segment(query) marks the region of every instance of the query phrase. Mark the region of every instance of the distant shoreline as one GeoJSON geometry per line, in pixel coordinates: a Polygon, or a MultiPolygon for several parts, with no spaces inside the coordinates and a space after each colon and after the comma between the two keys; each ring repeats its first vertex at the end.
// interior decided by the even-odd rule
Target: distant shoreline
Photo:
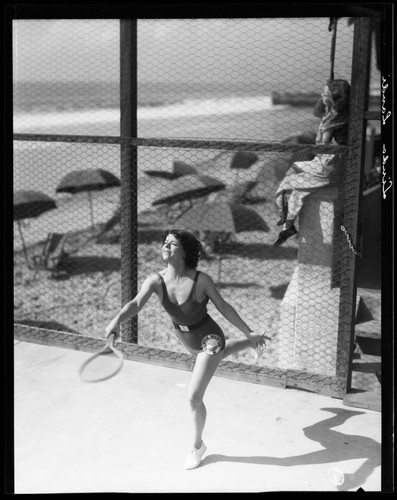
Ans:
{"type": "MultiPolygon", "coordinates": [[[[313,106],[317,103],[320,98],[320,94],[316,93],[283,92],[273,91],[271,93],[272,104],[275,105],[307,106],[313,106]]],[[[369,97],[369,105],[374,106],[380,106],[380,94],[371,94],[369,97]]]]}

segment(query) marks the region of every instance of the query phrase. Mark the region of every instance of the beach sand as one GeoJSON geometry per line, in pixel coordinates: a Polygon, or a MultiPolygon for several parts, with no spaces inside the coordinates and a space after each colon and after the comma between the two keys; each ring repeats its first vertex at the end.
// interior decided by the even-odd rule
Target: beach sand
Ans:
{"type": "MultiPolygon", "coordinates": [[[[95,237],[120,206],[120,187],[93,193],[94,225],[92,228],[87,193],[61,197],[55,194],[56,185],[69,171],[81,168],[105,168],[120,177],[120,159],[118,146],[93,144],[27,143],[16,141],[16,164],[14,189],[38,189],[56,198],[58,207],[34,220],[24,221],[22,229],[30,259],[42,252],[43,243],[49,231],[69,233],[65,249],[70,254],[66,276],[55,277],[47,270],[27,268],[18,229],[14,222],[14,309],[15,321],[74,331],[83,335],[102,336],[106,324],[121,307],[121,272],[120,225],[116,226],[99,244],[95,237]]],[[[260,153],[258,162],[246,170],[230,170],[233,153],[229,151],[140,147],[138,151],[138,210],[139,232],[137,271],[139,285],[148,274],[162,269],[164,265],[160,258],[160,233],[169,224],[160,210],[154,210],[152,203],[160,193],[166,192],[170,181],[155,179],[144,174],[146,170],[172,171],[174,160],[184,161],[202,173],[223,181],[229,189],[233,184],[261,179],[252,192],[259,202],[252,206],[264,218],[270,229],[268,233],[261,232],[239,233],[232,244],[222,252],[222,258],[202,259],[199,268],[212,276],[225,298],[233,305],[252,328],[276,336],[279,305],[296,266],[297,242],[293,237],[281,248],[272,247],[279,231],[278,218],[274,197],[279,181],[276,166],[281,154],[260,153]]],[[[195,119],[147,120],[141,127],[140,136],[145,137],[181,137],[187,129],[193,138],[265,140],[280,140],[298,131],[313,130],[318,122],[306,108],[292,111],[297,119],[285,122],[285,110],[274,109],[270,136],[264,120],[269,118],[269,113],[262,115],[263,127],[257,113],[255,130],[243,125],[253,123],[248,118],[256,113],[238,114],[225,117],[226,129],[211,117],[195,119]]],[[[157,298],[153,296],[138,317],[138,344],[178,351],[184,350],[177,340],[167,315],[159,306],[157,298]]],[[[112,123],[107,123],[105,128],[79,128],[74,125],[51,128],[51,133],[62,133],[119,134],[112,123]]],[[[242,335],[210,305],[210,312],[231,339],[242,335]]],[[[264,363],[277,365],[277,337],[269,344],[264,363]]],[[[252,353],[248,352],[235,357],[237,361],[252,362],[252,353]]]]}
{"type": "MultiPolygon", "coordinates": [[[[15,321],[58,330],[74,331],[84,335],[103,337],[105,325],[121,307],[121,253],[119,224],[100,238],[96,238],[104,224],[97,223],[95,227],[71,233],[68,237],[65,249],[70,255],[66,263],[67,274],[56,277],[49,270],[27,268],[23,252],[19,250],[14,253],[14,309],[15,321]]],[[[221,256],[214,255],[201,259],[199,269],[211,275],[225,298],[233,304],[241,315],[252,328],[264,331],[271,336],[275,334],[279,305],[295,267],[297,251],[296,241],[292,240],[282,248],[274,248],[273,243],[277,236],[277,215],[273,202],[265,202],[254,206],[272,229],[267,233],[257,232],[236,234],[234,242],[226,246],[221,256]]],[[[167,224],[160,211],[148,210],[140,214],[137,271],[139,285],[150,274],[165,268],[160,256],[161,232],[167,224]]],[[[181,352],[185,352],[176,337],[167,314],[159,306],[157,297],[152,297],[138,316],[138,344],[181,352]]],[[[228,338],[237,338],[242,335],[224,319],[210,303],[209,312],[220,324],[228,338]]],[[[277,364],[277,338],[268,344],[266,364],[277,364]]],[[[252,352],[246,352],[235,357],[236,361],[249,363],[253,361],[252,352]]],[[[29,248],[30,259],[42,251],[43,243],[39,242],[29,248]]]]}

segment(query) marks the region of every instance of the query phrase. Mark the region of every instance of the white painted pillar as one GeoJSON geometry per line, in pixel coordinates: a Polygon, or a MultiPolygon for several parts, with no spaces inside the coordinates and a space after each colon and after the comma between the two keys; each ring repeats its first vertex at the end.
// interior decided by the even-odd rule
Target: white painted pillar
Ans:
{"type": "Polygon", "coordinates": [[[336,355],[339,309],[339,288],[331,288],[332,278],[333,246],[334,221],[335,215],[334,205],[337,195],[337,188],[326,187],[318,190],[306,198],[299,217],[299,239],[298,264],[294,271],[292,278],[281,304],[277,339],[279,352],[279,368],[302,370],[318,374],[334,376],[336,372],[336,355]]]}

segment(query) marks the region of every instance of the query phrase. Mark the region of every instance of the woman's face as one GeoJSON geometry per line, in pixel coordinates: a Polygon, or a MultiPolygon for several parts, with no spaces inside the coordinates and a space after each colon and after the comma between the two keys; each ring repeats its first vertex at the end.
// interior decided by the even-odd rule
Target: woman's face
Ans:
{"type": "Polygon", "coordinates": [[[163,244],[162,249],[162,257],[165,262],[169,262],[171,260],[175,261],[176,260],[183,259],[184,255],[184,251],[181,243],[173,234],[168,234],[163,244]]]}
{"type": "Polygon", "coordinates": [[[323,91],[321,94],[322,99],[325,106],[332,106],[333,104],[332,98],[331,97],[331,93],[328,86],[325,86],[323,91]]]}

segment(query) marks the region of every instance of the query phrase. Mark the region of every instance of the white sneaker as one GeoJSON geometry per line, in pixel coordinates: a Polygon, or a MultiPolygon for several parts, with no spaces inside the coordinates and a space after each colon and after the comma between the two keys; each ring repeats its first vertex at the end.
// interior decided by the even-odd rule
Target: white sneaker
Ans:
{"type": "Polygon", "coordinates": [[[190,450],[187,458],[184,464],[183,468],[187,470],[193,469],[196,468],[200,464],[202,457],[206,450],[206,446],[203,441],[202,444],[200,448],[198,449],[194,447],[190,450]]]}

